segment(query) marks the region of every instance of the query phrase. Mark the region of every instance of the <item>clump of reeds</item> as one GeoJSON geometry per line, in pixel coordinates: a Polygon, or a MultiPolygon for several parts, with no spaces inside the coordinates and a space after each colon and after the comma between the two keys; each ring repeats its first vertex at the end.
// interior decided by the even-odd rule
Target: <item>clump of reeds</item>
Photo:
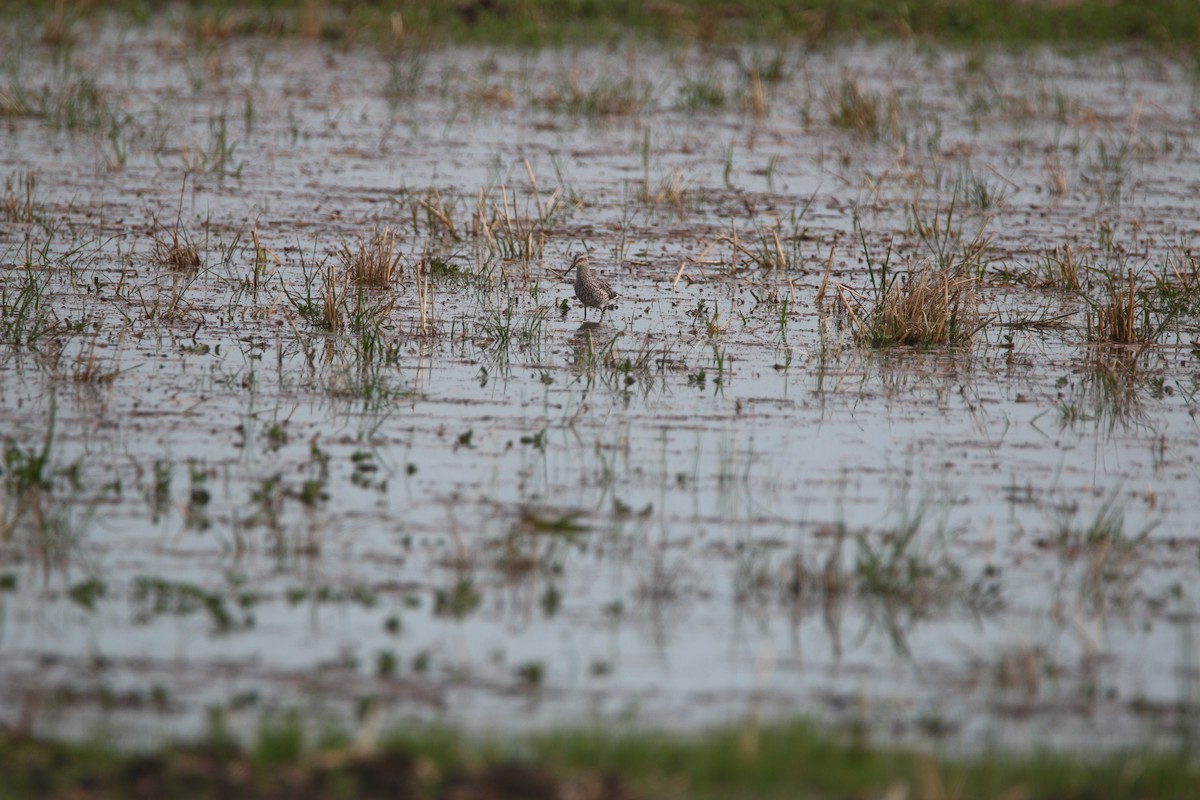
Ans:
{"type": "Polygon", "coordinates": [[[1057,157],[1053,156],[1048,156],[1045,161],[1044,168],[1044,175],[1047,189],[1054,197],[1060,197],[1066,194],[1069,188],[1065,173],[1057,157]]]}
{"type": "Polygon", "coordinates": [[[345,317],[343,311],[345,304],[345,283],[332,263],[326,262],[320,272],[321,284],[321,311],[320,316],[316,318],[320,326],[331,332],[337,333],[341,331],[345,324],[345,317]]]}
{"type": "Polygon", "coordinates": [[[347,244],[343,243],[339,256],[345,272],[357,283],[362,286],[382,288],[390,287],[399,271],[400,255],[396,248],[397,232],[389,227],[376,231],[369,240],[359,240],[357,249],[353,249],[347,244]]]}
{"type": "Polygon", "coordinates": [[[975,278],[954,274],[949,270],[927,266],[916,272],[898,286],[894,284],[884,292],[872,317],[874,322],[873,339],[880,344],[966,344],[977,329],[978,301],[975,278]]]}
{"type": "Polygon", "coordinates": [[[1200,311],[1200,259],[1189,250],[1170,248],[1161,269],[1152,277],[1154,285],[1152,292],[1156,305],[1173,312],[1192,315],[1200,311]]]}
{"type": "Polygon", "coordinates": [[[678,89],[678,98],[679,106],[684,110],[691,112],[697,112],[722,108],[726,105],[727,98],[725,90],[718,78],[710,74],[685,79],[678,89]]]}
{"type": "Polygon", "coordinates": [[[0,209],[4,218],[10,221],[26,223],[33,222],[35,216],[34,191],[36,180],[34,172],[28,172],[20,179],[15,176],[6,180],[3,198],[0,202],[0,209]],[[19,195],[19,187],[13,184],[23,183],[24,193],[19,195]]]}
{"type": "Polygon", "coordinates": [[[951,267],[927,265],[900,275],[888,276],[887,271],[882,272],[869,308],[864,313],[863,296],[840,287],[839,294],[860,340],[874,347],[885,347],[895,345],[923,346],[942,345],[959,346],[968,344],[984,323],[980,311],[977,279],[951,267]]]}
{"type": "Polygon", "coordinates": [[[68,19],[65,0],[56,0],[53,13],[47,18],[43,27],[41,36],[43,43],[57,47],[69,45],[75,43],[75,37],[71,29],[71,21],[68,19]]]}
{"type": "Polygon", "coordinates": [[[1092,342],[1111,344],[1141,344],[1149,342],[1153,337],[1150,326],[1138,323],[1139,311],[1133,270],[1129,269],[1127,282],[1114,282],[1109,285],[1105,297],[1095,304],[1088,316],[1088,340],[1092,342]]]}
{"type": "Polygon", "coordinates": [[[568,113],[595,116],[627,116],[639,114],[648,100],[648,88],[631,80],[617,81],[603,78],[589,88],[579,87],[576,76],[571,75],[567,80],[541,97],[538,103],[543,107],[568,113]]]}
{"type": "Polygon", "coordinates": [[[663,178],[656,187],[652,187],[648,178],[644,179],[639,195],[642,202],[648,205],[665,205],[673,208],[682,215],[688,199],[688,190],[682,170],[676,169],[671,175],[663,178]]]}
{"type": "Polygon", "coordinates": [[[763,88],[763,80],[771,80],[762,76],[759,66],[756,64],[751,69],[749,75],[750,89],[748,106],[753,110],[756,117],[761,117],[765,115],[767,110],[765,95],[763,88]]]}
{"type": "Polygon", "coordinates": [[[154,261],[172,271],[187,273],[192,272],[199,268],[201,261],[197,246],[182,232],[177,228],[170,231],[168,236],[156,237],[153,252],[154,261]]]}
{"type": "Polygon", "coordinates": [[[24,93],[19,88],[0,88],[0,117],[21,117],[33,114],[34,110],[24,93]]]}
{"type": "Polygon", "coordinates": [[[1085,277],[1089,270],[1088,257],[1078,258],[1069,245],[1056,246],[1052,252],[1048,251],[1038,258],[1034,267],[1024,277],[1025,282],[1035,287],[1070,293],[1078,293],[1082,291],[1085,277]]]}
{"type": "Polygon", "coordinates": [[[878,95],[862,89],[856,79],[844,78],[838,87],[830,90],[828,102],[831,123],[836,127],[851,130],[865,138],[878,139],[886,132],[898,128],[898,106],[894,94],[886,100],[878,95]]]}

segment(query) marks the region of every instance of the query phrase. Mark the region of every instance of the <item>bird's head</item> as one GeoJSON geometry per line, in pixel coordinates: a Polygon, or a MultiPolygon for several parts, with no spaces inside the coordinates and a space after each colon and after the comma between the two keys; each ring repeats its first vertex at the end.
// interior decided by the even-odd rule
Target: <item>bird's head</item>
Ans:
{"type": "Polygon", "coordinates": [[[588,256],[586,252],[580,252],[573,256],[571,265],[563,274],[564,277],[580,267],[587,268],[588,264],[588,256]]]}

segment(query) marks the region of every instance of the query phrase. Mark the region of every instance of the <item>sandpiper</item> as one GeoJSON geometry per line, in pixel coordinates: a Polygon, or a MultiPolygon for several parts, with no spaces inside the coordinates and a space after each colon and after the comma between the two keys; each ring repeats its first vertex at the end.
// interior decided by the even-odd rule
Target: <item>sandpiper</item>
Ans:
{"type": "Polygon", "coordinates": [[[563,278],[573,270],[577,271],[574,284],[576,296],[584,304],[584,315],[586,320],[588,307],[599,308],[601,312],[601,320],[613,300],[619,296],[609,285],[591,272],[588,255],[584,253],[578,253],[573,258],[571,267],[563,273],[563,278]]]}

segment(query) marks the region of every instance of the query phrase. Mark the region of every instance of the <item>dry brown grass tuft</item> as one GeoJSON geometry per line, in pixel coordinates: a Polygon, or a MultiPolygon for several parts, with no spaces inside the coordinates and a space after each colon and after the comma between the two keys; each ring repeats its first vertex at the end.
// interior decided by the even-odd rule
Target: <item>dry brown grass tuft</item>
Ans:
{"type": "Polygon", "coordinates": [[[154,247],[154,260],[159,264],[173,271],[186,273],[194,271],[199,268],[201,261],[198,249],[186,236],[176,229],[169,232],[169,237],[156,237],[154,247]]]}
{"type": "Polygon", "coordinates": [[[1189,250],[1172,248],[1168,252],[1161,270],[1154,277],[1154,293],[1165,302],[1183,304],[1185,308],[1200,310],[1200,259],[1189,250]]]}
{"type": "Polygon", "coordinates": [[[1114,282],[1108,287],[1106,296],[1096,303],[1088,317],[1088,340],[1092,342],[1111,344],[1143,344],[1149,342],[1153,335],[1148,325],[1138,325],[1139,311],[1133,270],[1129,269],[1127,282],[1121,283],[1114,282]]]}
{"type": "Polygon", "coordinates": [[[978,301],[975,278],[952,275],[950,271],[927,267],[911,275],[899,287],[893,286],[884,295],[874,316],[877,317],[875,336],[879,341],[901,344],[963,344],[968,342],[977,329],[978,301]]]}
{"type": "Polygon", "coordinates": [[[479,105],[500,108],[513,108],[516,104],[516,99],[511,90],[501,85],[483,84],[470,90],[465,94],[468,100],[479,105]]]}
{"type": "Polygon", "coordinates": [[[345,325],[345,317],[343,313],[345,286],[345,282],[332,263],[327,262],[321,272],[321,285],[322,315],[320,319],[321,324],[329,331],[335,333],[342,331],[345,325]]]}
{"type": "Polygon", "coordinates": [[[751,87],[750,96],[750,105],[756,117],[762,117],[766,115],[767,107],[758,65],[754,65],[751,69],[750,74],[750,83],[751,87]]]}
{"type": "Polygon", "coordinates": [[[360,240],[356,251],[348,245],[343,243],[339,256],[345,272],[359,285],[378,288],[389,288],[399,272],[400,255],[396,247],[398,233],[389,227],[376,231],[369,240],[360,240]]]}
{"type": "Polygon", "coordinates": [[[1056,156],[1048,156],[1045,161],[1044,172],[1047,190],[1055,197],[1061,197],[1065,195],[1069,188],[1065,173],[1056,156]]]}
{"type": "Polygon", "coordinates": [[[20,92],[6,89],[0,88],[0,117],[19,117],[32,115],[34,111],[30,104],[20,92]]]}
{"type": "Polygon", "coordinates": [[[630,80],[618,81],[602,78],[589,88],[580,87],[576,74],[571,74],[568,79],[539,98],[538,104],[548,109],[570,113],[595,116],[630,116],[639,114],[648,102],[649,87],[630,80]]]}
{"type": "Polygon", "coordinates": [[[861,295],[849,292],[845,287],[839,287],[839,294],[860,340],[874,347],[901,345],[917,346],[946,345],[956,346],[969,344],[984,322],[979,307],[978,280],[952,268],[946,269],[929,265],[908,273],[904,276],[882,281],[875,295],[873,308],[866,314],[862,313],[861,295]]]}
{"type": "Polygon", "coordinates": [[[1083,286],[1081,266],[1072,251],[1070,244],[1055,248],[1054,252],[1045,254],[1038,263],[1039,267],[1039,274],[1035,276],[1038,285],[1065,292],[1080,292],[1083,286]]]}
{"type": "Polygon", "coordinates": [[[316,39],[322,36],[325,31],[326,19],[328,15],[327,4],[321,0],[304,0],[299,7],[296,18],[296,31],[303,38],[316,39]]]}
{"type": "Polygon", "coordinates": [[[43,43],[55,47],[60,47],[75,44],[76,38],[71,29],[71,22],[68,18],[65,0],[56,0],[53,13],[48,16],[43,27],[41,37],[43,43]]]}
{"type": "Polygon", "coordinates": [[[830,89],[828,100],[830,121],[835,127],[850,130],[865,138],[878,139],[886,133],[893,133],[899,129],[899,105],[894,92],[886,99],[874,93],[862,89],[856,79],[844,78],[838,87],[830,89]]]}
{"type": "Polygon", "coordinates": [[[648,205],[664,205],[669,206],[682,216],[688,199],[688,190],[682,170],[677,169],[668,177],[664,177],[656,187],[652,186],[648,178],[644,179],[639,196],[642,202],[648,205]]]}
{"type": "Polygon", "coordinates": [[[15,176],[6,180],[3,197],[0,201],[0,211],[5,219],[12,222],[29,223],[34,221],[35,213],[35,205],[33,199],[36,182],[36,177],[34,173],[30,172],[21,177],[15,176]],[[24,192],[22,197],[18,190],[23,186],[24,192]]]}

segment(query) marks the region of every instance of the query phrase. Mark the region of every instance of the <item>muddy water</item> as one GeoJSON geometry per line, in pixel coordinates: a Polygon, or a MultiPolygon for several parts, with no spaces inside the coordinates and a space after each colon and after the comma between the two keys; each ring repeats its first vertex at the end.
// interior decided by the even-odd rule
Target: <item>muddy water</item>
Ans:
{"type": "Polygon", "coordinates": [[[1197,305],[1152,317],[1163,328],[1152,348],[1108,352],[1087,343],[1088,301],[1030,278],[1056,250],[1085,265],[1083,295],[1103,298],[1104,275],[1134,270],[1146,289],[1194,244],[1199,177],[1195,74],[1167,59],[1124,51],[1094,56],[968,54],[911,47],[706,52],[637,47],[579,53],[472,50],[391,53],[302,42],[195,40],[161,29],[97,29],[64,55],[8,36],[8,89],[31,113],[5,116],[0,165],[14,199],[0,234],[6,329],[0,372],[6,483],[0,506],[0,690],[5,723],[74,732],[107,725],[129,738],[201,732],[216,719],[239,730],[286,711],[353,730],[365,708],[389,723],[439,719],[482,730],[596,721],[676,727],[803,714],[892,736],[1106,744],[1178,738],[1197,702],[1197,381],[1197,305]],[[982,328],[970,348],[875,351],[857,345],[837,289],[870,293],[869,265],[919,263],[969,245],[979,233],[982,328]],[[383,345],[372,353],[353,330],[331,337],[303,313],[339,253],[386,225],[400,231],[401,272],[393,290],[366,293],[383,345]],[[560,271],[583,246],[621,297],[617,308],[587,322],[560,271]],[[851,84],[877,103],[874,124],[834,124],[841,90],[851,84]],[[163,259],[176,238],[196,245],[201,267],[173,271],[163,259]],[[787,262],[773,270],[753,262],[777,237],[787,262]],[[758,62],[765,80],[758,115],[748,65],[758,62]],[[37,318],[50,330],[31,344],[15,334],[37,318]],[[15,321],[32,280],[39,312],[15,321]],[[415,267],[426,254],[444,265],[424,280],[415,267]]]}

